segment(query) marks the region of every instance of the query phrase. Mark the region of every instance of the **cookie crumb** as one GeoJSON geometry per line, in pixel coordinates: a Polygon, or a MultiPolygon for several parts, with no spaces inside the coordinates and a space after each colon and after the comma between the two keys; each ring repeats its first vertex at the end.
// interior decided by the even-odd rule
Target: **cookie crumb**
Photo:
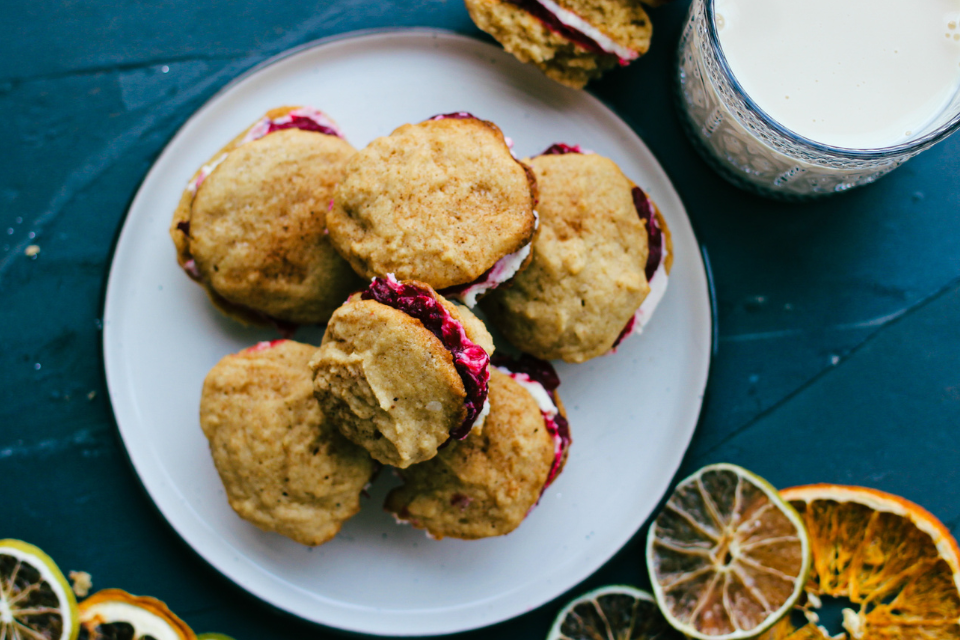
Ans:
{"type": "Polygon", "coordinates": [[[82,571],[69,571],[69,577],[72,583],[72,588],[77,597],[83,598],[87,596],[92,587],[92,578],[89,573],[82,571]]]}
{"type": "Polygon", "coordinates": [[[91,390],[87,395],[87,399],[91,401],[96,397],[96,392],[95,390],[91,390]]]}
{"type": "Polygon", "coordinates": [[[34,257],[40,253],[40,246],[33,244],[35,245],[30,245],[26,247],[24,254],[29,257],[34,257]]]}

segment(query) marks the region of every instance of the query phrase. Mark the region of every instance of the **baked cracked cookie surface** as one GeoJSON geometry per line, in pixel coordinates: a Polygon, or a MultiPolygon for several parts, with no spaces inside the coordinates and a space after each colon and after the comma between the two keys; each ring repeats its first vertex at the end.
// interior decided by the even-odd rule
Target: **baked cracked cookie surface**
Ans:
{"type": "Polygon", "coordinates": [[[399,520],[425,530],[434,538],[451,537],[465,539],[476,539],[507,534],[517,528],[538,501],[544,490],[561,471],[567,455],[570,440],[565,411],[553,388],[548,390],[527,372],[496,368],[491,371],[490,384],[491,410],[482,430],[459,442],[452,442],[429,461],[410,467],[400,472],[405,484],[388,494],[385,506],[399,520]]]}
{"type": "Polygon", "coordinates": [[[206,376],[201,397],[200,422],[231,506],[238,515],[262,529],[279,533],[305,545],[319,545],[333,538],[346,520],[358,512],[360,494],[373,475],[376,465],[366,451],[347,440],[322,413],[314,397],[309,360],[316,350],[314,346],[288,341],[277,341],[273,343],[261,343],[237,354],[225,356],[206,376]]]}
{"type": "Polygon", "coordinates": [[[638,0],[464,0],[470,15],[479,28],[492,36],[520,61],[534,64],[548,77],[573,88],[581,88],[617,65],[624,66],[646,53],[650,45],[652,26],[648,16],[638,0]]]}
{"type": "Polygon", "coordinates": [[[580,152],[579,147],[555,144],[547,152],[528,161],[535,171],[541,190],[541,228],[534,245],[532,265],[514,278],[509,288],[495,290],[482,304],[492,323],[520,350],[545,360],[556,359],[577,363],[608,353],[630,332],[641,328],[662,295],[672,260],[672,247],[665,221],[645,193],[625,177],[614,162],[597,154],[580,152]],[[656,299],[643,306],[653,290],[656,299]],[[641,319],[638,324],[636,315],[642,308],[641,319]]]}
{"type": "Polygon", "coordinates": [[[515,265],[514,272],[526,263],[536,227],[536,187],[532,171],[514,158],[499,128],[464,112],[436,117],[418,124],[402,125],[390,135],[376,139],[350,160],[327,219],[331,242],[360,275],[369,278],[394,274],[399,280],[416,279],[442,291],[476,282],[495,269],[499,262],[526,250],[515,265]]]}
{"type": "Polygon", "coordinates": [[[329,243],[325,232],[326,216],[335,187],[355,149],[343,139],[337,127],[321,113],[311,109],[289,107],[273,110],[233,141],[196,173],[182,196],[170,229],[181,267],[206,289],[212,301],[222,312],[246,324],[282,326],[325,322],[350,293],[362,287],[362,282],[329,243]]]}
{"type": "Polygon", "coordinates": [[[314,392],[323,411],[351,441],[365,448],[374,458],[382,463],[404,468],[435,456],[439,447],[452,438],[460,439],[482,425],[488,408],[489,354],[493,353],[493,341],[480,320],[465,308],[453,305],[424,283],[377,277],[363,293],[353,295],[332,316],[320,347],[309,364],[314,373],[314,392]]]}

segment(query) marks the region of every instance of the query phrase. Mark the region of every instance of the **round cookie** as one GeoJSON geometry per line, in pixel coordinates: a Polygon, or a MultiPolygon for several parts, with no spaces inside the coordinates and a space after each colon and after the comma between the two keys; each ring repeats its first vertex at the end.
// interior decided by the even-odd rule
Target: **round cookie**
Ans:
{"type": "Polygon", "coordinates": [[[462,438],[482,424],[487,408],[487,383],[492,340],[482,323],[467,309],[453,305],[424,283],[377,278],[365,292],[353,295],[330,319],[321,346],[309,364],[314,372],[314,391],[325,415],[329,416],[347,438],[365,448],[377,461],[402,468],[427,460],[450,438],[462,438]]]}
{"type": "Polygon", "coordinates": [[[520,350],[546,360],[557,359],[578,363],[610,352],[629,331],[638,329],[653,310],[651,305],[642,307],[652,289],[646,273],[651,256],[663,266],[655,293],[661,295],[672,260],[672,248],[665,222],[645,193],[633,184],[612,161],[594,153],[581,153],[578,147],[555,145],[545,153],[530,160],[541,188],[541,230],[534,244],[532,265],[514,278],[509,288],[499,289],[483,300],[483,308],[494,325],[520,350]],[[653,216],[659,252],[651,252],[645,217],[653,216]],[[636,323],[636,313],[643,307],[641,322],[636,323]]]}
{"type": "MultiPolygon", "coordinates": [[[[479,28],[492,36],[520,61],[534,64],[547,76],[565,85],[579,89],[616,66],[625,66],[645,53],[649,48],[653,29],[649,18],[638,0],[465,0],[470,16],[479,28]]],[[[660,4],[651,0],[646,4],[660,4]]]]}
{"type": "Polygon", "coordinates": [[[215,305],[224,313],[244,323],[288,329],[290,325],[323,323],[349,294],[363,284],[331,246],[326,236],[325,217],[336,186],[355,151],[323,115],[311,109],[289,107],[272,111],[227,146],[194,176],[181,198],[170,231],[178,251],[178,261],[191,277],[204,286],[215,305]]]}
{"type": "Polygon", "coordinates": [[[204,382],[200,410],[200,422],[231,506],[239,516],[264,530],[277,532],[305,545],[318,545],[333,539],[343,523],[359,511],[359,495],[374,474],[376,465],[365,451],[347,440],[323,415],[313,395],[309,359],[317,349],[309,345],[288,341],[278,341],[261,343],[237,354],[224,357],[208,374],[204,382]]]}
{"type": "Polygon", "coordinates": [[[369,278],[394,274],[398,279],[414,279],[427,283],[439,291],[478,281],[501,260],[524,249],[533,239],[536,226],[536,184],[529,169],[513,157],[501,131],[493,124],[464,113],[443,115],[415,125],[403,125],[388,136],[374,140],[348,163],[346,174],[336,190],[334,204],[326,219],[332,243],[360,275],[369,278]]]}
{"type": "Polygon", "coordinates": [[[566,458],[569,436],[562,405],[554,392],[548,392],[542,387],[533,393],[528,390],[536,383],[520,374],[521,384],[508,371],[493,369],[490,380],[490,413],[481,432],[472,434],[464,441],[450,443],[435,458],[399,472],[405,483],[388,494],[385,506],[397,519],[427,531],[432,538],[448,537],[474,539],[507,534],[518,526],[536,504],[544,490],[561,470],[566,458]],[[545,412],[534,394],[553,407],[551,420],[562,420],[564,435],[558,434],[556,421],[551,432],[545,412]]]}

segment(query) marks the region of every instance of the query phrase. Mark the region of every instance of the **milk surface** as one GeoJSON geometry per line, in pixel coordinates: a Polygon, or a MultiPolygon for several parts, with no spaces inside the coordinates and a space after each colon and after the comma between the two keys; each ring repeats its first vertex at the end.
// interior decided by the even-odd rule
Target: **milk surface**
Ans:
{"type": "Polygon", "coordinates": [[[715,14],[722,49],[734,75],[748,95],[772,118],[799,135],[830,145],[851,148],[874,149],[901,143],[922,131],[944,109],[960,87],[960,0],[715,0],[715,14]]]}

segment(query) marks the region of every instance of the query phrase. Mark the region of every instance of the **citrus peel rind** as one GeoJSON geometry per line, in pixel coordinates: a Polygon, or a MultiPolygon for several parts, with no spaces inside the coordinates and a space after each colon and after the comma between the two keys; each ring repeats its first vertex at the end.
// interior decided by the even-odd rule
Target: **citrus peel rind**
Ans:
{"type": "Polygon", "coordinates": [[[0,637],[11,638],[23,637],[28,638],[39,637],[60,640],[75,640],[78,635],[78,609],[74,594],[62,573],[53,560],[38,547],[19,540],[5,539],[0,541],[0,637]]]}
{"type": "Polygon", "coordinates": [[[680,483],[651,527],[647,539],[647,562],[655,597],[668,622],[685,635],[706,640],[734,640],[752,638],[767,630],[787,614],[802,594],[811,562],[809,542],[800,516],[768,482],[736,465],[723,463],[704,467],[680,483]]]}
{"type": "Polygon", "coordinates": [[[621,640],[684,640],[683,636],[674,630],[664,619],[653,596],[645,591],[624,585],[614,585],[596,589],[573,600],[564,607],[558,615],[548,635],[547,640],[593,640],[597,638],[621,640]]]}
{"type": "Polygon", "coordinates": [[[97,638],[108,635],[102,632],[102,628],[108,626],[116,628],[122,625],[132,628],[133,638],[150,637],[156,640],[197,640],[196,636],[187,624],[172,612],[162,601],[146,596],[135,596],[118,589],[105,589],[94,594],[79,604],[80,625],[83,630],[82,640],[86,637],[97,638]]]}
{"type": "Polygon", "coordinates": [[[762,638],[771,640],[831,637],[825,629],[817,626],[816,612],[823,596],[848,599],[851,607],[843,610],[844,637],[861,640],[955,640],[960,637],[960,550],[948,529],[926,510],[905,499],[873,489],[837,485],[819,484],[786,489],[780,494],[799,511],[808,529],[813,557],[813,568],[806,588],[808,596],[804,609],[812,621],[798,629],[787,618],[762,638]]]}

